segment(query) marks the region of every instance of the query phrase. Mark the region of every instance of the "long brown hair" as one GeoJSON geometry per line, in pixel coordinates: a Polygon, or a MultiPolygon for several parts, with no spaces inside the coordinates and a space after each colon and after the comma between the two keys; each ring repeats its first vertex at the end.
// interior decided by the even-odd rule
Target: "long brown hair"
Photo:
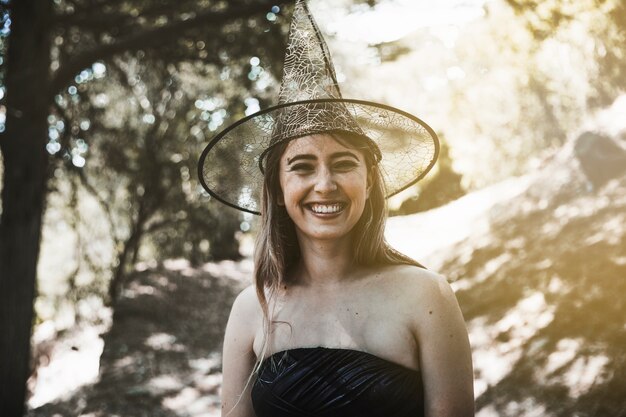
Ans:
{"type": "MultiPolygon", "coordinates": [[[[269,303],[277,293],[280,287],[288,282],[288,270],[300,260],[300,250],[297,239],[294,224],[288,215],[285,207],[278,204],[281,191],[279,180],[280,159],[289,143],[284,142],[275,146],[268,152],[265,163],[265,175],[262,193],[260,229],[256,241],[254,258],[255,264],[255,283],[257,295],[263,311],[264,338],[262,350],[253,371],[258,370],[268,348],[272,322],[269,310],[269,303]]],[[[327,134],[342,145],[359,151],[364,155],[367,168],[371,174],[371,189],[362,215],[353,230],[354,251],[353,256],[356,265],[370,266],[406,264],[422,267],[418,262],[392,248],[384,239],[384,230],[387,213],[384,182],[376,161],[370,140],[354,133],[338,132],[328,132],[327,134]]]]}

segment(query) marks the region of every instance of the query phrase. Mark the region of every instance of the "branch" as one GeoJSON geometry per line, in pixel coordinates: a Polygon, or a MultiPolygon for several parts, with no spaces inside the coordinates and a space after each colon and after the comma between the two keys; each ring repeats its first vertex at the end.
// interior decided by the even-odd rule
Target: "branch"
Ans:
{"type": "Polygon", "coordinates": [[[187,20],[179,21],[160,27],[143,31],[111,44],[105,45],[81,54],[61,67],[52,78],[50,95],[53,95],[71,81],[76,74],[96,61],[107,59],[122,52],[138,50],[144,48],[155,48],[162,45],[175,42],[190,30],[207,25],[217,25],[222,26],[232,20],[251,16],[269,10],[276,2],[264,0],[253,6],[239,7],[224,11],[217,12],[213,11],[207,11],[187,20]]]}
{"type": "Polygon", "coordinates": [[[72,169],[76,174],[84,187],[97,201],[105,212],[105,216],[111,230],[111,234],[116,243],[116,244],[122,240],[118,235],[115,226],[114,222],[112,209],[107,199],[103,198],[93,185],[89,181],[86,176],[83,170],[78,168],[72,169]]]}
{"type": "Polygon", "coordinates": [[[145,234],[149,234],[154,232],[165,227],[174,223],[174,221],[167,219],[169,220],[162,220],[157,222],[157,221],[154,222],[145,228],[144,232],[145,234]]]}
{"type": "MultiPolygon", "coordinates": [[[[138,18],[128,13],[118,12],[103,12],[99,10],[97,5],[91,5],[88,7],[77,8],[75,12],[66,14],[62,14],[55,17],[53,24],[61,28],[74,27],[92,29],[95,27],[108,27],[112,22],[117,24],[136,21],[138,18]]],[[[152,17],[162,15],[170,15],[172,12],[172,6],[176,7],[176,3],[168,3],[145,9],[140,12],[141,18],[152,17]]]]}

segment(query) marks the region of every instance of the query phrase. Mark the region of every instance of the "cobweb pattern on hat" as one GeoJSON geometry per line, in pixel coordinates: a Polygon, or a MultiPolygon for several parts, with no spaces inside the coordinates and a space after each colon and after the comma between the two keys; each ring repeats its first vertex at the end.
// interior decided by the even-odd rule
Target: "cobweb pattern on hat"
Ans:
{"type": "MultiPolygon", "coordinates": [[[[279,93],[279,105],[317,99],[342,99],[330,53],[318,27],[304,1],[296,1],[283,68],[283,76],[279,93]]],[[[306,135],[310,132],[331,131],[346,131],[362,135],[362,131],[347,110],[340,101],[285,106],[277,115],[271,142],[276,143],[283,140],[306,135]]]]}
{"type": "Polygon", "coordinates": [[[336,79],[335,70],[326,44],[305,2],[297,0],[290,28],[289,40],[287,47],[283,69],[283,75],[279,95],[279,104],[321,98],[342,98],[336,79]]]}
{"type": "Polygon", "coordinates": [[[218,134],[205,149],[200,159],[199,174],[201,184],[214,197],[226,204],[244,211],[259,214],[263,179],[263,158],[267,150],[279,143],[300,137],[325,132],[350,132],[362,137],[374,149],[389,197],[415,183],[432,168],[438,153],[438,140],[433,130],[425,123],[413,115],[386,105],[367,101],[342,98],[329,50],[304,0],[298,0],[295,5],[286,53],[278,104],[242,119],[218,134]]]}

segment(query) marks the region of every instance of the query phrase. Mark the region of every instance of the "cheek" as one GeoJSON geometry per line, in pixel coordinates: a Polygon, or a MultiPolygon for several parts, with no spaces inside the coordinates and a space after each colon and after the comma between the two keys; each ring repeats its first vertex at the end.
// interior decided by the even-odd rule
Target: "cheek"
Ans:
{"type": "Polygon", "coordinates": [[[365,199],[367,198],[368,194],[368,188],[369,184],[366,176],[364,172],[362,175],[360,174],[351,181],[350,186],[354,193],[365,199]]]}
{"type": "Polygon", "coordinates": [[[281,170],[279,177],[280,192],[278,196],[279,203],[281,201],[283,206],[289,203],[289,201],[293,199],[294,192],[296,192],[297,188],[294,183],[294,178],[287,173],[281,170]]]}
{"type": "Polygon", "coordinates": [[[282,177],[281,180],[281,199],[283,202],[283,204],[287,204],[297,202],[301,198],[302,188],[300,182],[297,178],[289,177],[282,177]]]}

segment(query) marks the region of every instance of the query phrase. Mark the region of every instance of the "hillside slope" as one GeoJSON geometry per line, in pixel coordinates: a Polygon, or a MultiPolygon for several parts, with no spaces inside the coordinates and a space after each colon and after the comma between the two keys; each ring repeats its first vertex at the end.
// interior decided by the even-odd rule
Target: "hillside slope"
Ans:
{"type": "MultiPolygon", "coordinates": [[[[533,173],[477,191],[436,210],[388,220],[387,238],[396,247],[447,276],[455,289],[469,327],[474,359],[478,417],[560,416],[626,417],[626,358],[622,351],[626,341],[626,177],[616,179],[593,191],[583,176],[570,143],[533,173]]],[[[101,336],[98,380],[75,389],[82,371],[98,368],[98,357],[88,353],[97,350],[78,337],[58,341],[49,363],[39,373],[48,377],[37,391],[30,417],[65,416],[103,417],[114,416],[219,416],[221,344],[226,319],[236,293],[251,280],[252,268],[250,259],[237,263],[207,264],[196,270],[183,261],[171,261],[136,272],[116,308],[110,329],[101,336]],[[75,367],[81,351],[93,359],[75,367]]]]}
{"type": "Polygon", "coordinates": [[[475,365],[478,416],[626,416],[626,321],[626,177],[617,178],[595,191],[588,184],[573,153],[573,144],[568,144],[537,171],[522,178],[512,179],[464,197],[444,207],[418,215],[390,219],[387,236],[393,245],[448,277],[452,281],[469,327],[475,365]]]}

